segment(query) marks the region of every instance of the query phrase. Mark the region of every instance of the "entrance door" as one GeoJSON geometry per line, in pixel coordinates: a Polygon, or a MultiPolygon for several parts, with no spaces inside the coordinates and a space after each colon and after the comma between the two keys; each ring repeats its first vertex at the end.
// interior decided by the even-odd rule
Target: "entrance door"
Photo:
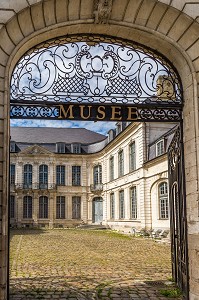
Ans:
{"type": "Polygon", "coordinates": [[[102,222],[103,218],[103,205],[102,198],[95,198],[93,201],[93,223],[100,224],[102,222]]]}
{"type": "Polygon", "coordinates": [[[184,295],[185,299],[189,299],[189,285],[188,262],[187,232],[186,204],[186,197],[185,186],[183,153],[182,132],[182,124],[176,131],[168,150],[168,159],[169,167],[168,165],[169,175],[169,196],[170,200],[171,228],[171,243],[172,265],[172,269],[173,277],[178,286],[182,291],[184,295]]]}

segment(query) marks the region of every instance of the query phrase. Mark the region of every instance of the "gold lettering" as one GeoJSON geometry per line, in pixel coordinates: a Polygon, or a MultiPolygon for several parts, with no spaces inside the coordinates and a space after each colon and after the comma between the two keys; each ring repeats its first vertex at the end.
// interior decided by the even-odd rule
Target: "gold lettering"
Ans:
{"type": "Polygon", "coordinates": [[[79,106],[80,110],[80,117],[83,119],[89,119],[90,117],[91,110],[92,106],[87,106],[88,110],[88,116],[84,116],[84,111],[85,105],[81,105],[79,106]]]}
{"type": "Polygon", "coordinates": [[[75,105],[69,105],[67,109],[68,110],[66,110],[64,105],[59,105],[59,115],[58,119],[64,119],[62,118],[69,119],[74,119],[73,112],[73,106],[75,105]],[[69,112],[69,117],[68,115],[69,112]]]}
{"type": "Polygon", "coordinates": [[[112,112],[112,114],[110,120],[121,120],[122,119],[121,112],[121,107],[119,106],[111,106],[112,112]]]}
{"type": "Polygon", "coordinates": [[[101,118],[98,114],[96,118],[100,120],[103,120],[105,117],[105,106],[100,106],[97,108],[97,112],[102,115],[101,116],[101,118]]]}
{"type": "Polygon", "coordinates": [[[127,121],[136,120],[137,120],[138,117],[137,112],[137,108],[133,107],[127,107],[128,109],[128,116],[127,121]]]}

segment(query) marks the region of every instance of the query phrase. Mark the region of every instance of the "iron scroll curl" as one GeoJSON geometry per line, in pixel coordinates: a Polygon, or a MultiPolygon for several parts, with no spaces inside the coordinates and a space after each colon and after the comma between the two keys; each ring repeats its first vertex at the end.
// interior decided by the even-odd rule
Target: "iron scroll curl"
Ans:
{"type": "MultiPolygon", "coordinates": [[[[91,35],[73,35],[59,38],[45,42],[29,50],[18,62],[12,74],[10,95],[11,101],[11,118],[17,117],[14,107],[18,107],[23,104],[30,105],[36,105],[42,102],[49,107],[52,102],[63,104],[70,103],[90,103],[128,105],[133,105],[147,108],[152,113],[148,113],[149,119],[153,120],[155,115],[152,111],[154,109],[161,109],[164,115],[163,109],[176,110],[181,109],[183,104],[182,87],[181,81],[177,72],[170,62],[161,55],[148,48],[133,42],[128,41],[107,36],[91,35]]],[[[38,115],[33,114],[35,118],[38,115]]]]}

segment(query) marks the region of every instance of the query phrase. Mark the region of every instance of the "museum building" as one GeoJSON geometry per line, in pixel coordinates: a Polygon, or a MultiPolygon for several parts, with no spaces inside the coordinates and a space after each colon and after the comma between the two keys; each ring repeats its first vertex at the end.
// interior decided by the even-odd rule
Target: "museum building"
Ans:
{"type": "Polygon", "coordinates": [[[175,124],[169,123],[132,123],[118,122],[115,129],[109,131],[107,136],[82,128],[61,128],[11,127],[10,158],[10,222],[12,227],[30,227],[63,228],[87,224],[97,224],[104,225],[110,228],[127,232],[146,230],[168,230],[170,225],[169,216],[168,181],[168,169],[167,150],[175,131],[175,124]]]}

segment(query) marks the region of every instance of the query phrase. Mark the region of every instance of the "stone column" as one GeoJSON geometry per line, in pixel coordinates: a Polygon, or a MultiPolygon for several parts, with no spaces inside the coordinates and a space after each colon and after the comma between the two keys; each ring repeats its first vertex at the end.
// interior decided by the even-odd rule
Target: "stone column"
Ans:
{"type": "Polygon", "coordinates": [[[17,203],[17,217],[18,221],[17,222],[19,225],[20,226],[22,222],[23,216],[23,199],[24,195],[20,192],[16,197],[17,203]]]}
{"type": "Polygon", "coordinates": [[[23,164],[22,162],[18,162],[16,165],[16,180],[15,178],[16,186],[20,187],[18,186],[23,184],[23,164]]]}
{"type": "Polygon", "coordinates": [[[88,203],[87,198],[87,193],[84,193],[81,198],[81,218],[86,224],[87,222],[88,215],[87,208],[87,201],[88,203]]]}
{"type": "Polygon", "coordinates": [[[38,224],[39,208],[39,196],[37,192],[34,192],[33,197],[33,220],[34,224],[32,225],[37,226],[38,224]]]}
{"type": "Polygon", "coordinates": [[[92,198],[93,200],[93,198],[90,194],[88,197],[88,223],[92,223],[92,212],[93,206],[92,208],[93,204],[92,198]]]}
{"type": "Polygon", "coordinates": [[[48,186],[51,187],[51,186],[54,182],[54,164],[55,163],[51,162],[50,163],[48,166],[48,175],[49,173],[48,178],[48,186]]]}
{"type": "Polygon", "coordinates": [[[33,175],[32,179],[33,189],[37,188],[39,181],[39,164],[38,162],[34,162],[33,165],[33,175]]]}
{"type": "Polygon", "coordinates": [[[53,228],[54,212],[54,193],[50,193],[48,197],[48,212],[49,224],[49,228],[51,229],[53,228]]]}
{"type": "Polygon", "coordinates": [[[67,197],[67,213],[68,219],[72,219],[72,197],[70,193],[67,197]]]}

